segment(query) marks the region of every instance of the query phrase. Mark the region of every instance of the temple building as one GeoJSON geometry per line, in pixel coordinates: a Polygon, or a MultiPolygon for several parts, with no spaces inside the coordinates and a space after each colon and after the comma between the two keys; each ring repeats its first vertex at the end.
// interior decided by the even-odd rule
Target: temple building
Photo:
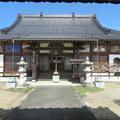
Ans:
{"type": "Polygon", "coordinates": [[[0,77],[19,77],[17,64],[20,60],[21,57],[23,57],[27,63],[27,77],[38,80],[43,79],[51,79],[52,75],[55,70],[56,61],[57,63],[57,70],[60,75],[61,80],[62,79],[71,77],[73,73],[82,71],[83,64],[81,64],[87,57],[93,62],[92,69],[92,75],[95,75],[96,73],[100,73],[107,76],[114,75],[110,67],[114,64],[115,58],[120,59],[120,31],[110,29],[102,26],[97,19],[95,15],[78,15],[74,14],[68,15],[45,15],[41,13],[36,15],[35,14],[31,15],[23,15],[19,14],[16,19],[14,23],[9,27],[0,30],[0,77]]]}

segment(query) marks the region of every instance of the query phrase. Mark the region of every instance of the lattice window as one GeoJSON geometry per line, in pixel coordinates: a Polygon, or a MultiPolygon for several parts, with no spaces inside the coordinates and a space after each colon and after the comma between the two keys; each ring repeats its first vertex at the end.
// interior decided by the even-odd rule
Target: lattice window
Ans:
{"type": "Polygon", "coordinates": [[[92,55],[92,60],[94,64],[93,63],[92,69],[93,67],[93,72],[108,72],[109,70],[109,65],[107,61],[107,56],[106,55],[102,55],[100,56],[94,55],[93,57],[92,55]]]}
{"type": "Polygon", "coordinates": [[[94,53],[95,52],[99,51],[97,52],[107,52],[107,46],[105,45],[98,45],[98,49],[96,44],[95,46],[94,44],[93,49],[94,53]]]}
{"type": "Polygon", "coordinates": [[[119,53],[120,51],[120,45],[111,45],[110,52],[117,53],[119,53]]]}

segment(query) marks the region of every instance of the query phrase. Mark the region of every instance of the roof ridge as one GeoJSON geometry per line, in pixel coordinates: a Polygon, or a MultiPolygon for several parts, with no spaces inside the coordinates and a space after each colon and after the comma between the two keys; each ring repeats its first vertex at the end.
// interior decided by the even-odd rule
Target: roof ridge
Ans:
{"type": "MultiPolygon", "coordinates": [[[[41,12],[40,14],[21,14],[21,17],[26,18],[31,18],[31,17],[33,18],[38,17],[36,18],[41,17],[70,17],[70,19],[73,15],[73,14],[42,14],[41,16],[41,12]]],[[[79,14],[75,14],[74,13],[74,17],[88,18],[90,18],[95,16],[95,14],[89,14],[85,15],[79,14]]]]}

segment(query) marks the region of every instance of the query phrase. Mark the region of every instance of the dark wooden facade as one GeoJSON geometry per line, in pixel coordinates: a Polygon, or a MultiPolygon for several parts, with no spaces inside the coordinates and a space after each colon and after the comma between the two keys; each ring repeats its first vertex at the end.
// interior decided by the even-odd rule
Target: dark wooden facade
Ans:
{"type": "Polygon", "coordinates": [[[96,72],[109,73],[109,55],[111,55],[120,54],[120,50],[113,50],[113,47],[118,46],[120,46],[120,42],[105,42],[101,41],[98,43],[98,47],[102,47],[104,48],[103,52],[102,50],[96,51],[95,49],[97,45],[97,41],[89,42],[90,41],[82,42],[83,41],[79,42],[71,41],[73,42],[60,41],[62,42],[53,41],[49,42],[49,41],[44,42],[38,41],[20,41],[14,40],[14,45],[12,41],[5,41],[1,42],[0,46],[2,46],[0,53],[0,55],[3,55],[4,65],[3,69],[3,73],[1,72],[5,77],[10,76],[20,76],[16,73],[18,73],[18,68],[17,64],[22,56],[24,57],[26,62],[28,63],[27,72],[27,76],[30,77],[34,77],[35,79],[46,78],[51,78],[53,73],[55,70],[55,61],[57,57],[58,65],[58,71],[62,79],[63,78],[68,78],[73,75],[71,74],[81,69],[81,67],[77,68],[78,64],[74,64],[70,63],[70,59],[78,59],[85,60],[87,56],[88,56],[93,63],[93,72],[96,72]],[[14,50],[13,52],[13,48],[14,46],[14,50]],[[85,47],[86,45],[87,49],[85,47]],[[89,50],[88,48],[89,45],[89,50]]]}

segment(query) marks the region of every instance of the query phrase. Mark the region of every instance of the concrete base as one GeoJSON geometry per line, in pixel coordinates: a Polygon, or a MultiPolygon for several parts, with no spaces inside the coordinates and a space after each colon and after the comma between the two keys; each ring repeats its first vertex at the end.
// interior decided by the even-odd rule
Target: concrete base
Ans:
{"type": "Polygon", "coordinates": [[[95,86],[98,88],[104,88],[105,87],[105,83],[101,81],[97,82],[95,82],[95,86]]]}
{"type": "Polygon", "coordinates": [[[83,86],[88,87],[94,87],[94,83],[91,81],[85,81],[83,84],[83,86]]]}
{"type": "Polygon", "coordinates": [[[15,77],[11,77],[11,79],[10,77],[7,83],[6,81],[6,88],[15,88],[16,86],[16,78],[15,77]]]}
{"type": "Polygon", "coordinates": [[[92,81],[96,81],[97,78],[98,79],[99,77],[99,80],[97,80],[98,81],[111,82],[120,82],[120,77],[113,76],[107,77],[109,76],[91,76],[92,80],[92,81]]]}
{"type": "Polygon", "coordinates": [[[16,88],[16,82],[7,82],[6,84],[6,88],[16,88]]]}
{"type": "Polygon", "coordinates": [[[55,74],[53,75],[52,76],[52,81],[58,83],[60,79],[60,75],[59,74],[55,74]]]}
{"type": "Polygon", "coordinates": [[[30,81],[34,83],[37,81],[35,80],[30,81]]]}

